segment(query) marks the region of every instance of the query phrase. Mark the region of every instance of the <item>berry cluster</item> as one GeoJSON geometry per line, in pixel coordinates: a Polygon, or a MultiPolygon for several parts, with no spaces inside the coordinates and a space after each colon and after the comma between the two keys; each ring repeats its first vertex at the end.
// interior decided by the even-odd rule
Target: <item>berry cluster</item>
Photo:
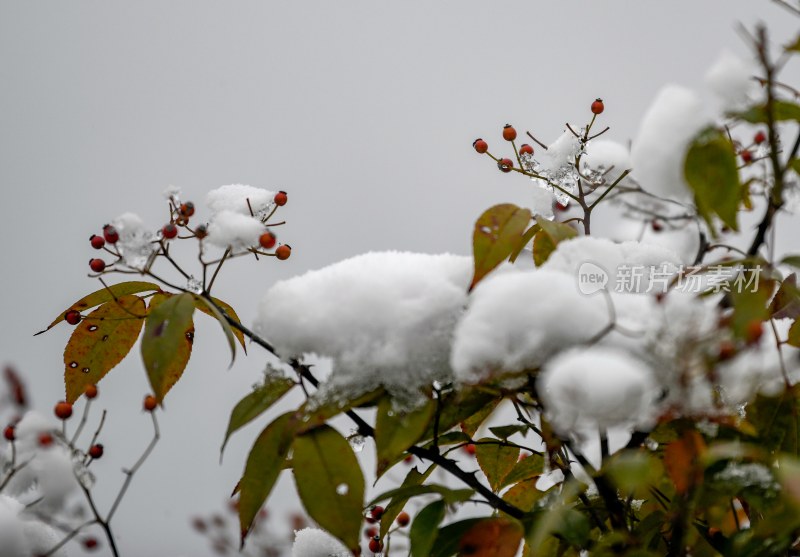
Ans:
{"type": "Polygon", "coordinates": [[[749,145],[741,145],[737,144],[738,150],[738,154],[745,166],[750,164],[765,157],[767,155],[759,153],[762,149],[767,139],[765,132],[759,129],[754,135],[749,145]]]}

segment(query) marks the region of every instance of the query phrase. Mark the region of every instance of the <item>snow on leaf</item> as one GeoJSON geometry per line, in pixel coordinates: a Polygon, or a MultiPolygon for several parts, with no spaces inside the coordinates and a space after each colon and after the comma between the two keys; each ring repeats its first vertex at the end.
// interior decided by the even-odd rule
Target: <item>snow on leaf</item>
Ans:
{"type": "Polygon", "coordinates": [[[521,208],[512,204],[500,204],[492,207],[485,211],[476,222],[473,234],[474,275],[469,288],[471,290],[489,273],[514,253],[525,237],[525,231],[531,219],[530,210],[521,208]]]}
{"type": "Polygon", "coordinates": [[[66,400],[71,403],[83,394],[85,387],[91,384],[96,384],[127,355],[138,337],[144,321],[145,307],[144,301],[140,297],[132,295],[121,295],[115,300],[108,301],[92,312],[76,326],[66,346],[64,353],[66,400]]]}

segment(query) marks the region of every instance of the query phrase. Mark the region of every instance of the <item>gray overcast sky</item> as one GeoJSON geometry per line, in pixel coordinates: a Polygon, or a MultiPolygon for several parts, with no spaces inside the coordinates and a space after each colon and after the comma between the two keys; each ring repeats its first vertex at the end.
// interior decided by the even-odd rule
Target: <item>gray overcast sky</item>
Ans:
{"type": "MultiPolygon", "coordinates": [[[[29,380],[37,407],[47,412],[63,394],[61,354],[68,335],[66,326],[35,339],[31,336],[63,308],[97,285],[86,279],[90,235],[121,212],[135,211],[156,228],[167,215],[160,194],[171,183],[200,204],[209,188],[238,182],[290,192],[280,239],[293,245],[293,257],[284,263],[237,260],[220,279],[217,295],[231,303],[248,324],[254,316],[254,304],[272,282],[371,249],[468,253],[472,222],[485,207],[502,201],[526,202],[527,181],[502,175],[469,147],[477,135],[499,145],[502,125],[509,121],[549,142],[559,135],[565,121],[582,121],[593,98],[604,97],[610,138],[627,142],[658,88],[671,81],[702,90],[702,76],[723,48],[746,55],[734,24],[767,21],[775,40],[784,41],[796,33],[798,20],[767,0],[707,0],[571,2],[406,1],[220,2],[18,2],[0,0],[0,232],[5,249],[1,302],[5,313],[0,360],[16,364],[29,380]]],[[[246,452],[260,425],[248,428],[233,438],[223,466],[218,465],[218,449],[231,407],[258,377],[265,355],[255,347],[228,372],[223,339],[214,325],[199,323],[194,356],[185,376],[170,395],[162,421],[163,441],[142,470],[114,522],[125,555],[205,555],[205,542],[190,532],[188,516],[217,509],[239,477],[246,452]]],[[[104,436],[108,456],[98,463],[99,489],[110,496],[122,479],[118,468],[131,464],[149,437],[148,420],[138,411],[147,386],[136,352],[101,384],[100,406],[111,409],[104,436]]]]}

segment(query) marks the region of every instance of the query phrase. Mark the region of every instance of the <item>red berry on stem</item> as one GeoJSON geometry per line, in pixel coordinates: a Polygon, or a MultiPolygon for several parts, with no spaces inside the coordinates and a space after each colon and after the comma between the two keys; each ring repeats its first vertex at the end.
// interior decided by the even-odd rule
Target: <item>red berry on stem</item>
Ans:
{"type": "Polygon", "coordinates": [[[725,340],[720,343],[718,355],[718,361],[724,361],[728,360],[732,358],[736,355],[736,347],[732,341],[725,340]]]}
{"type": "Polygon", "coordinates": [[[591,109],[592,113],[596,115],[601,114],[604,110],[604,104],[602,100],[603,99],[597,98],[591,105],[591,109]]]}
{"type": "Polygon", "coordinates": [[[653,219],[651,222],[651,227],[654,232],[659,232],[664,229],[663,228],[663,224],[657,219],[653,219]]]}
{"type": "Polygon", "coordinates": [[[274,201],[276,205],[281,206],[285,205],[287,203],[288,199],[287,193],[284,191],[279,191],[274,197],[274,201]]]}
{"type": "Polygon", "coordinates": [[[380,520],[384,512],[384,508],[381,506],[373,506],[370,510],[370,516],[376,520],[380,520]]]}
{"type": "Polygon", "coordinates": [[[279,260],[285,260],[289,258],[291,254],[291,247],[287,244],[283,244],[276,249],[275,254],[279,260]]]}
{"type": "Polygon", "coordinates": [[[259,237],[259,243],[262,248],[266,249],[270,249],[274,247],[276,243],[276,239],[275,235],[268,231],[264,233],[259,237]]]}
{"type": "Polygon", "coordinates": [[[89,452],[89,456],[94,459],[98,459],[102,457],[104,452],[104,446],[101,444],[95,444],[90,447],[89,452]]]}
{"type": "Polygon", "coordinates": [[[471,455],[475,455],[476,451],[476,446],[472,443],[470,443],[464,446],[465,453],[466,452],[471,455]]]}
{"type": "Polygon", "coordinates": [[[95,258],[90,260],[89,264],[91,269],[95,272],[99,273],[105,270],[106,265],[103,259],[95,258]]]}
{"type": "Polygon", "coordinates": [[[9,441],[14,441],[16,437],[15,436],[15,427],[12,425],[8,425],[4,430],[4,438],[9,441]]]}
{"type": "Polygon", "coordinates": [[[72,404],[64,401],[60,401],[55,405],[54,410],[55,415],[60,419],[63,420],[69,419],[72,415],[73,411],[72,404]]]}
{"type": "Polygon", "coordinates": [[[64,317],[65,321],[71,325],[77,325],[81,320],[81,313],[75,310],[70,310],[66,312],[64,317]]]}
{"type": "Polygon", "coordinates": [[[105,225],[103,228],[103,234],[105,241],[111,244],[115,244],[119,239],[119,235],[116,229],[111,225],[105,225]]]}
{"type": "Polygon", "coordinates": [[[762,131],[758,131],[754,136],[753,140],[755,144],[760,144],[766,141],[766,136],[764,132],[762,131]]]}
{"type": "Polygon", "coordinates": [[[193,202],[185,202],[179,206],[179,211],[182,216],[186,218],[193,216],[195,212],[195,208],[193,202]]]}
{"type": "Polygon", "coordinates": [[[748,150],[745,150],[741,151],[740,156],[742,160],[745,164],[749,164],[752,160],[752,153],[748,150]]]}
{"type": "Polygon", "coordinates": [[[364,533],[365,537],[369,539],[374,538],[377,534],[378,536],[378,531],[376,527],[374,526],[370,526],[365,529],[364,533]]]}
{"type": "Polygon", "coordinates": [[[520,156],[521,155],[532,155],[534,154],[534,150],[532,146],[528,144],[523,144],[519,149],[520,156]]]}
{"type": "Polygon", "coordinates": [[[98,395],[98,389],[96,385],[92,384],[88,385],[87,385],[84,391],[85,396],[89,399],[93,399],[97,397],[98,395]]]}
{"type": "Polygon", "coordinates": [[[398,515],[396,519],[397,524],[401,527],[403,527],[407,526],[410,522],[410,517],[408,513],[404,511],[401,511],[398,515]]]}
{"type": "Polygon", "coordinates": [[[201,224],[195,228],[195,235],[198,239],[202,239],[206,237],[208,235],[207,226],[201,224]]]}
{"type": "Polygon", "coordinates": [[[91,246],[95,249],[102,249],[105,245],[105,239],[101,236],[95,235],[91,235],[90,240],[91,246]]]}
{"type": "Polygon", "coordinates": [[[99,543],[97,539],[93,537],[89,537],[85,539],[84,539],[82,543],[85,549],[90,550],[96,549],[98,547],[99,543]]]}
{"type": "Polygon", "coordinates": [[[178,229],[176,225],[172,223],[167,223],[162,229],[162,235],[164,238],[171,239],[177,236],[178,232],[178,229]]]}
{"type": "Polygon", "coordinates": [[[370,541],[369,544],[369,549],[374,553],[379,553],[383,550],[383,545],[378,536],[374,536],[370,541]]]}
{"type": "Polygon", "coordinates": [[[154,411],[157,406],[157,402],[156,398],[152,395],[148,395],[144,398],[143,405],[144,410],[151,412],[154,411]]]}
{"type": "Polygon", "coordinates": [[[473,143],[473,148],[480,154],[485,154],[488,150],[488,143],[484,140],[478,137],[473,143]]]}
{"type": "Polygon", "coordinates": [[[508,158],[504,158],[497,162],[498,169],[505,173],[507,173],[511,171],[513,167],[513,161],[508,158]]]}
{"type": "Polygon", "coordinates": [[[514,127],[510,124],[506,124],[503,129],[502,135],[504,139],[508,141],[512,141],[516,139],[517,133],[514,127]]]}

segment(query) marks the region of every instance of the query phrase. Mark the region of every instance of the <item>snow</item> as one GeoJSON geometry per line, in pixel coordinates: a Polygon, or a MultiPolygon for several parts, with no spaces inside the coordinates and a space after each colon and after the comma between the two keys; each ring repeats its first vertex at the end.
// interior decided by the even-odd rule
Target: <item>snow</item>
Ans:
{"type": "Polygon", "coordinates": [[[179,202],[182,191],[180,187],[173,185],[168,185],[163,192],[163,197],[167,200],[174,200],[177,202],[179,202]]]}
{"type": "Polygon", "coordinates": [[[552,359],[544,368],[538,379],[538,391],[548,418],[557,432],[568,433],[583,425],[597,426],[605,429],[626,424],[635,425],[652,421],[652,403],[657,399],[659,392],[651,376],[651,371],[645,363],[618,349],[596,346],[571,350],[552,359]]]}
{"type": "Polygon", "coordinates": [[[620,143],[611,140],[597,139],[587,143],[586,152],[581,161],[582,166],[590,168],[601,173],[612,169],[606,174],[605,179],[608,184],[612,183],[626,170],[632,168],[631,156],[628,148],[620,143]]]}
{"type": "Polygon", "coordinates": [[[250,216],[228,210],[222,210],[214,215],[208,227],[208,242],[221,248],[231,248],[236,251],[258,245],[259,236],[267,230],[265,225],[257,219],[250,216]]]}
{"type": "Polygon", "coordinates": [[[473,293],[470,305],[456,328],[451,357],[451,363],[457,380],[467,383],[479,382],[498,372],[517,372],[535,369],[557,351],[586,342],[603,329],[609,323],[609,312],[604,300],[597,296],[591,297],[582,295],[577,289],[575,276],[558,270],[541,269],[529,271],[511,271],[491,276],[480,283],[473,293]]]}
{"type": "Polygon", "coordinates": [[[744,109],[749,103],[757,85],[753,79],[754,69],[743,60],[725,49],[717,60],[707,72],[705,76],[706,85],[717,96],[723,111],[734,111],[744,109]]]}
{"type": "Polygon", "coordinates": [[[692,199],[690,190],[683,176],[683,165],[690,141],[711,122],[704,114],[701,101],[697,94],[691,90],[677,85],[668,85],[662,88],[645,114],[632,146],[631,157],[635,176],[644,190],[662,198],[687,202],[692,199]]]}
{"type": "Polygon", "coordinates": [[[347,557],[352,554],[337,540],[325,531],[315,528],[306,528],[295,532],[295,540],[292,549],[292,557],[347,557]]]}
{"type": "Polygon", "coordinates": [[[122,256],[124,263],[130,267],[140,269],[145,266],[149,258],[157,249],[157,237],[150,229],[145,226],[141,218],[136,214],[128,212],[117,217],[111,223],[120,235],[116,247],[122,256]]]}
{"type": "Polygon", "coordinates": [[[540,187],[536,187],[532,189],[532,204],[531,208],[534,215],[542,217],[552,221],[554,217],[553,208],[554,197],[552,192],[540,187]]]}
{"type": "Polygon", "coordinates": [[[645,292],[649,289],[660,291],[666,283],[666,277],[675,273],[681,262],[679,257],[670,250],[659,246],[633,241],[617,243],[607,239],[590,236],[583,236],[561,242],[541,268],[561,271],[568,274],[573,282],[579,280],[579,274],[585,273],[588,267],[599,266],[608,276],[607,290],[619,289],[645,292]]]}
{"type": "Polygon", "coordinates": [[[354,257],[291,279],[277,282],[262,299],[254,327],[256,332],[274,344],[281,355],[287,358],[307,354],[330,358],[334,368],[323,391],[367,392],[381,385],[401,399],[413,404],[420,388],[436,380],[447,381],[452,377],[448,361],[452,331],[467,299],[466,292],[472,273],[472,258],[447,254],[437,255],[402,252],[373,252],[354,257]]]}
{"type": "MultiPolygon", "coordinates": [[[[0,545],[3,557],[30,557],[34,555],[45,554],[61,540],[60,536],[49,526],[35,518],[26,516],[24,505],[19,501],[6,495],[0,494],[0,545]]],[[[55,552],[46,554],[56,557],[62,557],[66,555],[66,549],[62,548],[55,552]]]]}
{"type": "MultiPolygon", "coordinates": [[[[577,155],[581,152],[581,142],[573,133],[567,130],[553,142],[543,154],[540,162],[542,166],[547,172],[556,173],[573,164],[577,155]]],[[[577,131],[578,127],[572,126],[577,131]]]]}
{"type": "Polygon", "coordinates": [[[206,204],[213,213],[218,213],[224,211],[230,211],[250,216],[263,217],[271,209],[276,192],[243,184],[233,184],[219,187],[209,192],[206,198],[206,204]]]}

